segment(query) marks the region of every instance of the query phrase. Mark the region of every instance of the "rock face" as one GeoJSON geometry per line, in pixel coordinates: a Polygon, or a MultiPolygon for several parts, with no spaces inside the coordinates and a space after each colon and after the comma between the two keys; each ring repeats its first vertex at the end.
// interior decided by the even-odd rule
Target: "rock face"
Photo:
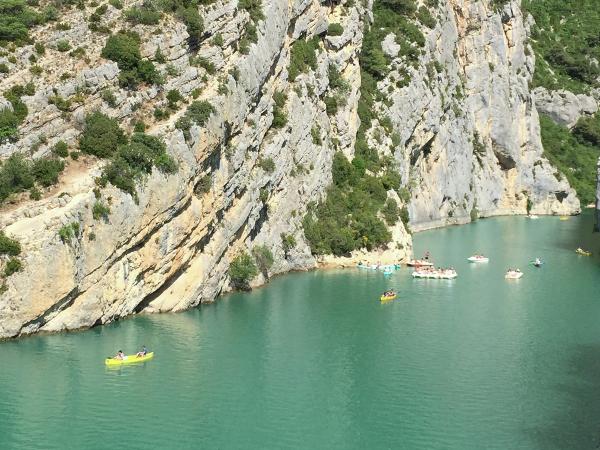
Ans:
{"type": "MultiPolygon", "coordinates": [[[[23,270],[10,276],[0,297],[0,338],[37,332],[68,330],[105,323],[133,313],[182,310],[209,301],[229,289],[228,264],[242,251],[267,244],[275,259],[270,275],[317,266],[305,241],[301,225],[308,203],[321,200],[331,179],[331,162],[336,149],[352,157],[359,122],[357,108],[361,78],[358,58],[370,2],[323,5],[315,0],[263,0],[264,19],[257,22],[258,40],[245,55],[237,46],[251,17],[232,0],[200,7],[207,28],[197,54],[215,67],[215,75],[190,62],[186,27],[170,18],[163,19],[160,35],[141,25],[134,27],[141,35],[143,56],[152,57],[159,48],[165,59],[159,69],[168,76],[163,87],[148,86],[132,92],[118,88],[118,66],[99,57],[105,37],[90,32],[81,11],[73,10],[64,20],[74,25],[67,32],[44,28],[35,31],[36,40],[46,38],[48,48],[65,36],[87,49],[87,61],[75,60],[53,50],[39,64],[45,69],[34,96],[22,97],[31,112],[21,127],[21,140],[0,146],[0,155],[28,151],[35,142],[35,157],[45,155],[59,139],[75,145],[86,113],[100,109],[130,129],[136,120],[151,118],[154,108],[165,106],[164,93],[172,89],[210,101],[216,111],[202,128],[193,126],[188,139],[173,125],[185,110],[175,112],[168,120],[153,121],[147,133],[162,135],[178,165],[177,173],[166,176],[155,170],[138,189],[139,201],[110,185],[100,193],[112,210],[107,219],[93,219],[95,177],[100,173],[102,162],[91,160],[67,170],[59,187],[37,202],[26,200],[13,207],[6,207],[0,216],[1,229],[21,243],[23,270]],[[322,34],[332,22],[342,24],[344,34],[321,39],[315,67],[289,81],[290,49],[296,41],[322,34]],[[329,94],[328,67],[335,65],[350,88],[335,116],[328,116],[323,99],[329,94]],[[273,128],[274,93],[285,92],[287,124],[273,128]],[[76,98],[67,114],[48,101],[50,95],[76,98]],[[58,233],[60,227],[77,223],[73,240],[64,244],[58,233]],[[284,249],[282,236],[294,236],[297,245],[284,249]],[[108,105],[101,94],[111,88],[115,106],[108,105]],[[264,162],[270,159],[276,164],[272,171],[264,162]],[[77,75],[63,80],[65,70],[77,75]]],[[[414,230],[470,221],[472,211],[482,215],[527,213],[569,214],[579,211],[579,203],[566,181],[557,181],[553,169],[542,155],[537,112],[528,85],[534,65],[530,50],[526,52],[527,27],[516,0],[496,13],[487,1],[445,0],[438,3],[436,28],[426,31],[427,44],[417,67],[408,67],[398,55],[399,45],[387,38],[382,47],[392,58],[392,74],[378,84],[391,100],[375,106],[388,116],[400,140],[379,139],[376,119],[368,133],[369,143],[382,154],[393,155],[411,198],[408,206],[414,230]],[[399,89],[391,80],[400,67],[410,72],[410,84],[399,89]]],[[[395,247],[380,255],[399,259],[412,255],[410,235],[401,223],[393,229],[395,247]]],[[[3,90],[29,77],[26,65],[33,46],[24,46],[12,73],[2,80],[3,90]]],[[[120,14],[111,6],[103,20],[114,25],[120,14]]],[[[252,284],[264,282],[261,275],[252,284]]]]}
{"type": "Polygon", "coordinates": [[[554,91],[549,91],[542,87],[538,87],[533,92],[536,107],[539,113],[548,115],[553,121],[566,127],[571,128],[575,125],[580,117],[584,115],[594,115],[598,110],[598,102],[593,96],[582,94],[575,94],[569,91],[564,90],[554,91]]]}
{"type": "MultiPolygon", "coordinates": [[[[394,57],[392,64],[393,70],[379,85],[381,90],[389,93],[390,102],[378,105],[383,114],[391,118],[396,132],[400,137],[400,145],[393,150],[406,186],[413,193],[409,209],[412,229],[416,231],[443,225],[471,221],[471,212],[484,216],[507,214],[526,214],[528,207],[536,214],[567,214],[579,211],[579,201],[566,181],[558,181],[551,166],[543,156],[538,115],[528,85],[534,69],[534,56],[527,43],[528,27],[520,9],[520,2],[512,1],[496,12],[487,1],[450,0],[440,3],[437,13],[437,25],[426,33],[426,45],[417,67],[413,67],[401,57],[394,57]],[[402,70],[410,73],[410,84],[398,89],[393,81],[401,76],[402,70]]],[[[386,37],[384,49],[390,56],[398,52],[386,37]]]]}

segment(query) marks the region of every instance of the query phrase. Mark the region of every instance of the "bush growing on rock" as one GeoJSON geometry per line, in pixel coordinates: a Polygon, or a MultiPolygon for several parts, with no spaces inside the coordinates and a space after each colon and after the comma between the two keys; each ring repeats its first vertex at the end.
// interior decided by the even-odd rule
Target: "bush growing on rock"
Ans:
{"type": "Polygon", "coordinates": [[[125,144],[127,140],[116,119],[112,119],[100,112],[95,112],[88,115],[85,120],[85,127],[79,142],[79,147],[82,152],[105,158],[112,156],[116,151],[119,145],[125,144]]]}
{"type": "Polygon", "coordinates": [[[22,270],[22,264],[20,260],[16,258],[13,257],[8,260],[5,266],[4,271],[4,277],[8,277],[17,272],[23,271],[22,270]]]}
{"type": "Polygon", "coordinates": [[[235,258],[231,263],[229,269],[229,276],[234,287],[245,290],[249,289],[249,282],[258,275],[258,270],[251,256],[247,252],[243,252],[235,258]]]}
{"type": "Polygon", "coordinates": [[[260,270],[265,277],[268,278],[268,272],[274,263],[274,259],[272,253],[270,249],[264,245],[253,247],[252,251],[252,255],[253,255],[257,265],[260,270]]]}
{"type": "Polygon", "coordinates": [[[330,36],[340,36],[342,35],[344,30],[343,29],[342,25],[338,23],[330,23],[328,27],[327,34],[330,36]]]}
{"type": "Polygon", "coordinates": [[[64,225],[59,229],[58,234],[62,242],[66,244],[70,243],[73,238],[77,238],[79,236],[80,226],[78,222],[74,222],[64,225]]]}
{"type": "Polygon", "coordinates": [[[35,181],[33,176],[32,176],[29,164],[21,154],[13,154],[5,161],[0,170],[0,201],[6,200],[11,194],[29,189],[33,186],[35,181]]]}
{"type": "Polygon", "coordinates": [[[109,59],[116,62],[121,72],[119,76],[120,84],[125,87],[135,89],[140,82],[145,82],[151,84],[156,84],[161,82],[160,76],[152,62],[141,59],[140,44],[140,38],[138,34],[134,32],[121,31],[110,36],[107,41],[101,53],[102,57],[109,59]]]}
{"type": "Polygon", "coordinates": [[[7,108],[2,108],[4,109],[0,109],[0,143],[15,140],[18,134],[18,126],[20,123],[20,121],[15,113],[11,110],[7,108]]]}
{"type": "Polygon", "coordinates": [[[114,186],[130,194],[133,198],[137,200],[137,192],[136,183],[144,177],[152,172],[154,166],[160,171],[168,174],[173,173],[177,170],[177,166],[175,162],[166,152],[166,147],[162,139],[142,133],[135,133],[132,137],[130,142],[119,146],[111,161],[104,169],[100,178],[101,185],[105,185],[108,181],[114,186]]]}
{"type": "Polygon", "coordinates": [[[66,158],[69,154],[68,149],[68,145],[63,141],[59,141],[53,146],[52,150],[53,154],[60,157],[66,158]]]}
{"type": "Polygon", "coordinates": [[[6,236],[4,232],[0,231],[0,255],[18,256],[21,252],[21,247],[19,242],[6,236]]]}
{"type": "Polygon", "coordinates": [[[203,126],[214,111],[213,105],[206,101],[193,101],[188,107],[184,116],[178,119],[175,125],[178,129],[182,130],[186,139],[190,139],[189,131],[194,123],[199,126],[203,126]]]}
{"type": "Polygon", "coordinates": [[[397,203],[394,199],[390,198],[386,202],[384,206],[381,211],[385,219],[387,224],[391,226],[395,225],[399,217],[400,212],[397,203]]]}
{"type": "Polygon", "coordinates": [[[45,187],[51,186],[57,183],[59,175],[64,170],[64,162],[58,159],[38,159],[33,162],[31,170],[33,176],[38,183],[45,187]]]}
{"type": "Polygon", "coordinates": [[[161,18],[161,12],[155,9],[152,3],[147,2],[140,6],[135,6],[125,11],[124,14],[125,19],[131,23],[136,24],[150,25],[154,25],[158,24],[161,18]]]}
{"type": "Polygon", "coordinates": [[[275,169],[275,163],[272,158],[263,158],[261,157],[258,161],[257,165],[268,173],[272,173],[275,169]]]}
{"type": "Polygon", "coordinates": [[[291,48],[290,53],[289,76],[289,81],[294,81],[298,75],[307,71],[310,69],[315,70],[317,67],[317,56],[316,52],[319,47],[319,41],[318,37],[314,37],[313,39],[307,40],[300,39],[294,42],[291,48]]]}
{"type": "Polygon", "coordinates": [[[284,254],[286,258],[289,256],[289,252],[296,246],[296,241],[293,235],[289,234],[281,233],[280,236],[282,242],[282,246],[284,251],[284,254]]]}
{"type": "Polygon", "coordinates": [[[109,214],[110,214],[110,208],[102,202],[98,201],[96,201],[93,206],[92,211],[92,215],[95,220],[97,220],[101,218],[107,219],[109,214]]]}

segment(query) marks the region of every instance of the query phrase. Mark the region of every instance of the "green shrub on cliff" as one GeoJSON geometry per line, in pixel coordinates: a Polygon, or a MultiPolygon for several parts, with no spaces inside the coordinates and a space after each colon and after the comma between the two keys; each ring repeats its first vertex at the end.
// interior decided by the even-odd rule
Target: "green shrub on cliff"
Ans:
{"type": "Polygon", "coordinates": [[[100,112],[93,112],[86,117],[84,130],[79,142],[79,147],[82,152],[105,158],[112,156],[116,151],[119,145],[125,144],[127,140],[116,119],[112,119],[100,112]]]}
{"type": "Polygon", "coordinates": [[[328,27],[327,34],[330,36],[340,36],[342,35],[344,30],[343,29],[342,25],[338,23],[330,23],[328,27]]]}
{"type": "Polygon", "coordinates": [[[154,25],[158,24],[161,18],[161,13],[154,6],[151,2],[145,2],[144,4],[139,6],[135,6],[125,11],[124,14],[125,19],[131,23],[135,24],[154,25]]]}
{"type": "Polygon", "coordinates": [[[22,270],[22,264],[20,260],[16,258],[11,258],[6,262],[4,270],[4,277],[8,277],[17,272],[23,271],[22,270]]]}
{"type": "Polygon", "coordinates": [[[21,252],[21,247],[19,242],[6,236],[4,232],[0,230],[0,255],[18,256],[21,252]]]}
{"type": "Polygon", "coordinates": [[[258,275],[258,269],[252,257],[246,252],[243,252],[235,258],[231,263],[229,269],[229,276],[234,287],[245,290],[249,288],[249,282],[258,275]]]}
{"type": "Polygon", "coordinates": [[[260,271],[261,271],[266,278],[268,278],[268,271],[272,266],[274,262],[274,258],[270,249],[264,245],[253,247],[252,254],[260,271]]]}
{"type": "Polygon", "coordinates": [[[120,70],[119,79],[121,86],[133,89],[135,89],[139,83],[144,82],[150,84],[160,84],[162,80],[151,61],[142,59],[140,49],[140,38],[137,33],[129,31],[120,31],[109,37],[101,53],[102,57],[109,59],[117,63],[120,70]]]}
{"type": "Polygon", "coordinates": [[[315,70],[317,67],[317,50],[319,47],[319,41],[318,37],[314,37],[314,38],[307,40],[300,39],[296,41],[292,45],[290,52],[289,77],[289,81],[294,81],[299,74],[307,72],[310,69],[315,70]]]}
{"type": "Polygon", "coordinates": [[[142,133],[134,133],[129,143],[120,145],[108,165],[104,168],[99,181],[102,186],[109,182],[114,186],[130,194],[137,202],[137,183],[153,171],[154,167],[166,174],[174,173],[177,169],[176,163],[166,152],[166,147],[162,139],[142,133]]]}

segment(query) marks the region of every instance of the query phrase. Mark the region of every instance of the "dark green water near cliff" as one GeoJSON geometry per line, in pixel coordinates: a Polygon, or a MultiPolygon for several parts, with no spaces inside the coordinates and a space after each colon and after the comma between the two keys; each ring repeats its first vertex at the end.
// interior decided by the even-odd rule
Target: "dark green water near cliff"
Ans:
{"type": "Polygon", "coordinates": [[[380,273],[353,269],[293,274],[276,278],[263,290],[226,296],[214,304],[180,314],[142,316],[84,332],[34,337],[0,343],[0,449],[125,449],[244,448],[567,449],[592,449],[600,446],[600,259],[576,256],[574,249],[580,245],[600,254],[600,235],[592,235],[592,214],[564,221],[549,217],[534,220],[518,217],[487,219],[469,225],[425,232],[415,235],[416,255],[429,250],[438,264],[457,268],[457,280],[413,280],[406,268],[387,278],[380,273]],[[110,371],[103,365],[103,358],[121,348],[130,353],[144,343],[157,353],[154,361],[110,371]],[[521,280],[509,282],[502,277],[508,266],[518,266],[526,273],[521,280]],[[378,294],[389,286],[399,290],[398,300],[381,305],[378,294]],[[465,258],[478,250],[491,258],[488,264],[472,265],[465,258]],[[527,264],[536,255],[547,261],[541,270],[527,264]]]}

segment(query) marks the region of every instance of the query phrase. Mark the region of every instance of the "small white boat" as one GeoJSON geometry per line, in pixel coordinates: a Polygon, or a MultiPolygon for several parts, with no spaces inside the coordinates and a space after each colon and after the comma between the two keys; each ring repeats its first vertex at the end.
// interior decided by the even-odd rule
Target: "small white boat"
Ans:
{"type": "Polygon", "coordinates": [[[433,267],[434,265],[432,262],[424,260],[416,259],[418,260],[410,260],[407,262],[407,266],[412,267],[433,267]]]}
{"type": "Polygon", "coordinates": [[[453,279],[457,277],[457,272],[453,269],[432,269],[420,270],[416,269],[411,275],[415,278],[442,279],[453,279]]]}
{"type": "Polygon", "coordinates": [[[469,263],[470,262],[477,263],[482,263],[489,262],[489,258],[486,257],[482,255],[474,255],[468,258],[469,263]]]}
{"type": "Polygon", "coordinates": [[[514,270],[508,270],[505,275],[505,279],[520,279],[523,275],[523,273],[518,269],[514,270]]]}
{"type": "Polygon", "coordinates": [[[528,215],[527,217],[530,219],[539,219],[539,216],[537,215],[528,215]]]}

